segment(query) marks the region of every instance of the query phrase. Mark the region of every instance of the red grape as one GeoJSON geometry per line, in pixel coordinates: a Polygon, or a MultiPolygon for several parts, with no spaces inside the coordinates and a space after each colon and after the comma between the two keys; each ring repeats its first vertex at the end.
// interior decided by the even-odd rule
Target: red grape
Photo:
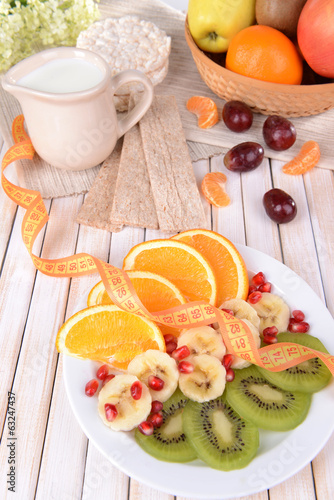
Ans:
{"type": "Polygon", "coordinates": [[[222,117],[225,124],[229,129],[233,131],[238,133],[243,132],[247,130],[251,127],[253,120],[253,114],[250,108],[244,103],[240,101],[234,100],[226,103],[223,108],[222,117]]]}
{"type": "Polygon", "coordinates": [[[267,146],[274,150],[279,151],[287,150],[295,143],[296,137],[296,131],[294,125],[287,119],[277,115],[270,115],[265,121],[263,125],[263,136],[267,146]]]}
{"type": "Polygon", "coordinates": [[[256,168],[260,165],[262,161],[264,156],[264,152],[263,148],[260,144],[253,142],[245,142],[239,144],[235,146],[227,152],[224,158],[224,163],[227,168],[232,171],[237,172],[247,172],[252,170],[256,168]]]}
{"type": "Polygon", "coordinates": [[[292,221],[295,217],[297,213],[297,207],[295,202],[291,196],[287,193],[280,189],[274,188],[269,191],[264,195],[263,199],[263,203],[266,212],[269,217],[275,222],[279,224],[282,223],[286,223],[292,221]]]}

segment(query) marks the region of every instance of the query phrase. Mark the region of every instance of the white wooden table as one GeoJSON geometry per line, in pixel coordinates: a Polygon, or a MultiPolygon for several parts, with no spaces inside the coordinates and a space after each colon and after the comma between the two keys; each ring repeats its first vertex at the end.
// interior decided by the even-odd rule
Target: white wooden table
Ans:
{"type": "MultiPolygon", "coordinates": [[[[36,271],[21,238],[21,226],[24,210],[9,199],[0,189],[0,253],[1,271],[0,294],[0,426],[2,440],[0,450],[0,498],[20,500],[93,500],[102,498],[116,500],[174,500],[174,496],[154,490],[128,477],[114,467],[85,437],[71,410],[65,391],[62,373],[63,358],[55,350],[55,340],[58,329],[73,312],[75,305],[85,292],[99,280],[98,274],[77,279],[51,278],[36,271]],[[16,429],[16,493],[7,491],[7,475],[9,471],[8,424],[6,417],[8,391],[15,393],[16,429]]],[[[221,157],[193,164],[199,183],[207,171],[224,171],[228,178],[227,188],[233,203],[225,209],[213,209],[203,200],[207,216],[214,230],[229,238],[232,242],[244,244],[262,251],[285,263],[307,281],[326,304],[333,316],[334,310],[334,179],[332,171],[317,168],[304,176],[291,177],[281,173],[281,162],[265,160],[259,168],[250,173],[241,175],[226,171],[221,157]],[[262,206],[262,195],[273,186],[282,188],[292,195],[298,205],[298,214],[295,220],[279,227],[267,217],[262,206]]],[[[84,250],[121,268],[123,258],[132,246],[142,241],[169,236],[156,231],[128,227],[115,234],[78,225],[73,221],[83,201],[83,196],[44,200],[50,216],[50,220],[35,242],[34,253],[45,258],[65,257],[84,250]]],[[[279,499],[318,500],[334,499],[334,435],[328,443],[314,461],[290,479],[270,490],[247,497],[251,500],[279,499]]]]}

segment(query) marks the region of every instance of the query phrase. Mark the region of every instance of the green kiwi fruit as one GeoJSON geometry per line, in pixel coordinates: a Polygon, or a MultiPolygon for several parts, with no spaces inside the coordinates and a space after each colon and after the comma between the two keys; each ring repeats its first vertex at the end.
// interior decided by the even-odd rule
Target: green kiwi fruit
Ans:
{"type": "MultiPolygon", "coordinates": [[[[331,379],[331,373],[324,363],[318,357],[307,360],[295,366],[286,369],[280,372],[272,372],[262,368],[258,368],[262,375],[272,383],[286,390],[305,392],[317,392],[327,385],[331,379]]],[[[299,344],[325,353],[329,353],[319,339],[310,335],[297,333],[283,332],[277,335],[278,342],[289,342],[299,344]]]]}
{"type": "Polygon", "coordinates": [[[163,423],[161,427],[154,429],[152,436],[144,436],[137,428],[135,431],[135,440],[146,452],[160,460],[171,462],[187,462],[196,459],[197,455],[183,431],[182,422],[182,414],[189,400],[182,393],[178,388],[174,393],[163,405],[162,413],[163,415],[163,423]]]}
{"type": "Polygon", "coordinates": [[[297,427],[305,418],[308,412],[311,402],[311,394],[294,391],[286,391],[268,381],[256,367],[253,365],[245,369],[235,370],[235,377],[233,381],[226,384],[226,394],[227,400],[238,413],[252,422],[260,428],[277,431],[286,431],[297,427]]]}
{"type": "Polygon", "coordinates": [[[213,468],[226,471],[243,468],[250,462],[255,455],[259,446],[259,433],[256,426],[242,418],[223,397],[203,403],[189,401],[186,406],[183,413],[183,425],[184,431],[189,441],[194,448],[199,458],[213,468]]]}
{"type": "Polygon", "coordinates": [[[258,24],[269,26],[283,32],[287,36],[291,38],[296,37],[298,21],[301,12],[307,0],[256,0],[256,4],[255,8],[256,14],[256,20],[258,24]]]}

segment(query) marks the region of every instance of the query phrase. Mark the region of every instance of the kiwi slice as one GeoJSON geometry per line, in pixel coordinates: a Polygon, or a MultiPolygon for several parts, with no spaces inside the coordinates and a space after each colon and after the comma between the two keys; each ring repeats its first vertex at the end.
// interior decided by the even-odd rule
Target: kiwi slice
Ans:
{"type": "Polygon", "coordinates": [[[160,460],[171,462],[187,462],[196,459],[197,455],[183,431],[182,420],[182,414],[189,400],[182,393],[178,388],[174,393],[163,405],[162,413],[163,415],[163,423],[161,427],[155,428],[154,433],[150,436],[144,436],[137,428],[135,431],[135,438],[137,443],[149,454],[160,460]]]}
{"type": "Polygon", "coordinates": [[[213,468],[226,471],[243,468],[250,462],[255,455],[259,446],[259,433],[257,427],[240,416],[223,397],[221,397],[204,403],[189,401],[184,410],[183,415],[183,423],[184,431],[189,441],[196,451],[199,458],[213,468]]]}
{"type": "MultiPolygon", "coordinates": [[[[271,372],[263,368],[258,368],[262,375],[272,383],[286,390],[297,390],[301,392],[317,392],[326,386],[331,379],[331,373],[324,363],[318,357],[307,360],[297,365],[279,372],[271,372]]],[[[289,342],[299,344],[328,354],[328,352],[320,340],[315,337],[305,334],[282,332],[277,336],[278,342],[289,342]]]]}
{"type": "Polygon", "coordinates": [[[305,418],[308,412],[311,401],[311,394],[294,391],[287,391],[274,385],[264,377],[254,365],[247,368],[239,370],[235,370],[235,379],[226,385],[226,394],[227,400],[236,411],[242,416],[251,421],[260,428],[277,431],[286,431],[294,428],[300,424],[305,418]]]}

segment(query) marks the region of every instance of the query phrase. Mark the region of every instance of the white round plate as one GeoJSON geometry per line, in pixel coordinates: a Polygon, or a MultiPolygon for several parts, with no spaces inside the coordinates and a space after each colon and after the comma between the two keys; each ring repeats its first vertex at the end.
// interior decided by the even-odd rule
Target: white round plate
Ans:
{"type": "MultiPolygon", "coordinates": [[[[289,432],[260,431],[260,445],[257,455],[249,465],[243,469],[227,472],[211,469],[199,460],[185,464],[171,463],[160,461],[147,454],[137,445],[131,432],[113,432],[103,424],[97,412],[97,399],[85,396],[84,389],[86,382],[95,377],[97,364],[90,361],[82,361],[65,355],[64,360],[64,374],[66,389],[73,411],[86,436],[112,463],[129,476],[154,488],[173,495],[205,499],[225,499],[253,494],[272,487],[294,475],[312,460],[323,447],[331,435],[334,428],[334,385],[333,380],[325,389],[313,395],[312,405],[305,421],[297,428],[289,432]]],[[[322,340],[329,352],[334,353],[334,321],[324,304],[311,288],[294,272],[278,261],[254,249],[239,245],[238,249],[243,257],[250,275],[262,271],[274,286],[273,291],[284,298],[291,308],[303,310],[310,325],[310,333],[322,340]]],[[[85,307],[84,302],[78,309],[85,307]]]]}

